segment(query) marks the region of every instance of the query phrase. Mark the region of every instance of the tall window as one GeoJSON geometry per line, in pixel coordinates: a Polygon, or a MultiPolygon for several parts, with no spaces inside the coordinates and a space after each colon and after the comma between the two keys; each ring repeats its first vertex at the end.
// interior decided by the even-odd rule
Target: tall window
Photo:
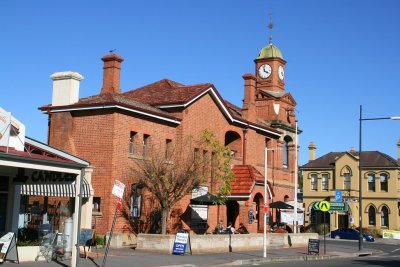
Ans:
{"type": "Polygon", "coordinates": [[[350,190],[351,188],[351,175],[349,173],[345,173],[347,174],[344,174],[344,189],[346,190],[350,190]]]}
{"type": "Polygon", "coordinates": [[[203,150],[202,168],[202,175],[205,176],[207,171],[207,162],[208,164],[207,155],[207,150],[203,150]]]}
{"type": "Polygon", "coordinates": [[[283,166],[284,168],[288,168],[289,164],[289,141],[286,139],[285,138],[283,145],[283,166]]]}
{"type": "Polygon", "coordinates": [[[322,190],[324,191],[328,191],[329,189],[329,175],[327,174],[322,174],[322,190]]]}
{"type": "Polygon", "coordinates": [[[148,149],[149,149],[148,147],[149,143],[150,135],[144,134],[143,137],[143,158],[146,158],[148,153],[148,149]]]}
{"type": "Polygon", "coordinates": [[[381,174],[380,177],[380,187],[381,191],[387,192],[388,190],[388,178],[387,174],[381,174]]]}
{"type": "Polygon", "coordinates": [[[142,206],[142,188],[137,185],[133,185],[132,187],[132,191],[130,203],[130,211],[131,217],[136,218],[140,218],[141,214],[142,206]]]}
{"type": "Polygon", "coordinates": [[[317,180],[318,182],[317,178],[317,174],[312,174],[311,177],[311,190],[316,191],[318,190],[318,185],[317,180]]]}
{"type": "Polygon", "coordinates": [[[165,154],[165,156],[166,160],[170,160],[172,151],[172,140],[170,139],[166,139],[165,154]]]}
{"type": "Polygon", "coordinates": [[[389,227],[388,215],[389,211],[388,213],[388,208],[385,206],[383,206],[381,210],[381,226],[385,227],[389,227]]]}
{"type": "Polygon", "coordinates": [[[130,133],[129,148],[129,152],[130,154],[134,154],[135,151],[134,150],[135,137],[137,133],[132,131],[130,133]]]}
{"type": "Polygon", "coordinates": [[[371,173],[369,174],[368,175],[368,191],[376,192],[375,191],[375,174],[371,173]]]}
{"type": "Polygon", "coordinates": [[[368,210],[368,215],[369,225],[371,225],[375,226],[376,224],[376,213],[375,208],[371,205],[368,210]]]}

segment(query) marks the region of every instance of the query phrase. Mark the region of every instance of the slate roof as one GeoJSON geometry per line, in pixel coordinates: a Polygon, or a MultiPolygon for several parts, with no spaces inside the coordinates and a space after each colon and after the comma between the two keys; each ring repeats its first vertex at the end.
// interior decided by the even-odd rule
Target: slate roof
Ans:
{"type": "MultiPolygon", "coordinates": [[[[235,165],[232,170],[235,176],[231,183],[231,195],[250,195],[256,183],[264,183],[264,177],[257,169],[250,165],[235,165]]],[[[268,185],[271,190],[273,196],[274,195],[271,184],[268,181],[268,185]]]]}
{"type": "MultiPolygon", "coordinates": [[[[361,158],[361,163],[363,167],[391,167],[395,168],[400,166],[399,162],[388,155],[378,151],[362,151],[361,158]]],[[[341,157],[346,153],[358,159],[359,153],[354,151],[349,152],[331,152],[320,157],[301,166],[302,169],[311,168],[334,168],[336,160],[341,157]]]]}

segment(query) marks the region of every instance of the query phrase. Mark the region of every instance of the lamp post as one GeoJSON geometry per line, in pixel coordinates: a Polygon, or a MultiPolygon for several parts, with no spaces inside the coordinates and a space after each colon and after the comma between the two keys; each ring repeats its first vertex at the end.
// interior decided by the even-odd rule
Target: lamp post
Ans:
{"type": "MultiPolygon", "coordinates": [[[[298,143],[298,134],[297,121],[296,119],[295,130],[295,157],[294,161],[295,181],[294,191],[295,189],[294,196],[294,213],[293,211],[294,217],[294,233],[297,233],[297,176],[297,167],[298,163],[297,159],[298,155],[297,151],[298,143]]],[[[268,183],[268,151],[281,150],[281,148],[271,148],[265,147],[264,168],[264,207],[268,205],[268,196],[267,191],[268,183]]],[[[263,246],[264,248],[263,253],[263,257],[266,258],[267,256],[267,248],[266,221],[268,212],[264,212],[264,229],[263,246]]],[[[270,191],[269,190],[269,194],[271,194],[272,199],[272,195],[270,191]]]]}
{"type": "Polygon", "coordinates": [[[363,242],[362,221],[362,172],[362,156],[361,158],[362,150],[362,121],[373,120],[400,120],[400,116],[394,117],[390,117],[370,118],[363,118],[362,115],[362,105],[360,105],[359,126],[359,250],[360,252],[363,248],[363,242]]]}
{"type": "MultiPolygon", "coordinates": [[[[268,150],[276,150],[280,148],[272,148],[268,149],[267,145],[265,148],[264,167],[264,206],[265,208],[268,204],[268,194],[267,190],[268,184],[268,150]]],[[[266,228],[267,224],[266,221],[269,210],[268,212],[264,212],[264,222],[263,227],[264,225],[263,236],[263,257],[266,258],[267,256],[267,242],[266,228]]],[[[272,199],[272,195],[271,193],[271,197],[272,199]]]]}
{"type": "Polygon", "coordinates": [[[294,191],[295,189],[294,196],[294,213],[293,211],[294,217],[294,232],[296,235],[297,231],[297,226],[298,222],[297,219],[297,215],[298,201],[297,196],[298,176],[298,131],[298,126],[297,121],[296,119],[295,126],[295,150],[294,169],[294,191]]]}

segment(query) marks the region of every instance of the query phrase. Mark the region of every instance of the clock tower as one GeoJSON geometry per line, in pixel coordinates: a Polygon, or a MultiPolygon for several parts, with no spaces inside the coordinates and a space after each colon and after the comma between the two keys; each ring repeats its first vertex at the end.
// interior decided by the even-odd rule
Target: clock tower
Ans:
{"type": "MultiPolygon", "coordinates": [[[[270,35],[269,40],[269,44],[262,48],[258,56],[255,60],[256,73],[257,81],[257,88],[261,90],[265,90],[277,92],[284,91],[285,66],[286,62],[283,58],[283,56],[281,52],[276,46],[272,44],[272,35],[270,35]]],[[[273,27],[272,18],[268,26],[271,32],[273,27]]]]}
{"type": "MultiPolygon", "coordinates": [[[[255,70],[254,74],[246,74],[243,76],[245,83],[245,94],[243,102],[243,115],[248,121],[259,122],[281,130],[293,133],[296,119],[295,112],[296,102],[290,93],[285,91],[285,70],[286,62],[280,49],[272,43],[272,36],[270,35],[268,44],[260,50],[258,57],[254,60],[255,66],[255,70]]],[[[272,32],[272,21],[268,26],[272,32]]]]}

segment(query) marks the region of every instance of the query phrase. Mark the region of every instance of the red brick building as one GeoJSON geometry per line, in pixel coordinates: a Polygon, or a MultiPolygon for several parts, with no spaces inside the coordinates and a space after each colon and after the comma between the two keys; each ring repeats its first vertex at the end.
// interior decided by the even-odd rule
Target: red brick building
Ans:
{"type": "MultiPolygon", "coordinates": [[[[136,179],[128,169],[133,165],[133,161],[141,159],[144,149],[149,142],[180,142],[187,135],[195,136],[205,129],[211,130],[217,139],[234,151],[233,168],[235,175],[232,185],[232,191],[225,206],[198,207],[199,212],[204,212],[208,218],[206,228],[201,230],[211,232],[219,220],[223,220],[225,224],[230,220],[237,228],[240,222],[244,223],[251,233],[263,230],[264,181],[264,155],[266,145],[270,150],[268,154],[268,179],[274,199],[268,198],[269,202],[293,199],[294,191],[295,149],[295,116],[294,111],[296,103],[291,94],[285,91],[284,72],[286,63],[279,49],[271,43],[261,49],[259,56],[255,60],[255,73],[243,74],[244,84],[244,98],[242,107],[236,106],[223,99],[212,83],[185,85],[166,79],[123,93],[120,87],[120,68],[124,59],[114,53],[103,57],[104,67],[103,86],[97,95],[79,99],[79,81],[84,78],[77,73],[69,72],[53,74],[53,104],[39,108],[49,116],[48,143],[52,146],[56,147],[88,160],[93,164],[92,184],[95,192],[93,208],[97,233],[104,233],[110,230],[117,201],[111,193],[115,178],[121,181],[128,187],[125,193],[128,200],[133,193],[135,199],[140,195],[139,210],[130,210],[140,219],[133,222],[135,231],[150,231],[157,218],[150,213],[155,207],[154,200],[151,195],[145,194],[141,197],[142,190],[135,190],[136,179]]],[[[198,231],[187,214],[192,208],[189,202],[193,195],[188,195],[174,207],[170,215],[170,233],[176,232],[176,223],[182,227],[198,231]]],[[[129,222],[121,218],[117,222],[116,231],[127,232],[131,230],[129,222]]],[[[211,193],[217,192],[209,180],[202,185],[211,193]]]]}

